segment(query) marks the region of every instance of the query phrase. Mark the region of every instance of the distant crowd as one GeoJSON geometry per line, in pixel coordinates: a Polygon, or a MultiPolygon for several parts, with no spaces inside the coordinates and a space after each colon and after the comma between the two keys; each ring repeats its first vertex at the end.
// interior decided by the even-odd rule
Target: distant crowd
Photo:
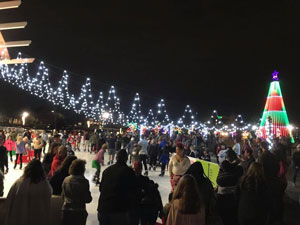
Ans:
{"type": "Polygon", "coordinates": [[[87,216],[86,205],[92,201],[90,189],[90,182],[84,177],[86,161],[77,158],[76,151],[84,151],[94,154],[92,163],[95,173],[93,180],[99,186],[98,215],[99,225],[155,225],[158,217],[167,225],[221,224],[226,225],[275,225],[283,224],[284,207],[283,199],[287,184],[286,174],[290,165],[293,171],[293,182],[296,186],[296,180],[300,165],[300,143],[292,154],[291,166],[288,161],[288,155],[291,151],[291,147],[285,139],[275,138],[272,144],[258,138],[248,139],[238,135],[234,138],[226,138],[212,133],[205,136],[199,133],[184,134],[174,133],[171,137],[165,134],[158,134],[154,132],[146,133],[142,136],[128,133],[122,134],[111,132],[64,131],[60,133],[54,131],[50,135],[45,132],[32,132],[27,130],[23,133],[19,133],[12,129],[6,132],[0,130],[0,194],[3,193],[4,174],[9,175],[8,160],[14,161],[14,169],[21,168],[23,155],[34,149],[34,158],[26,166],[22,177],[15,182],[9,191],[6,201],[5,210],[5,224],[9,225],[20,224],[49,224],[51,195],[61,195],[64,202],[62,208],[62,224],[86,224],[87,216]],[[148,177],[150,170],[160,169],[160,176],[164,176],[167,170],[170,181],[169,203],[163,205],[159,190],[159,185],[148,177]],[[208,178],[200,162],[191,163],[191,158],[219,163],[220,169],[215,186],[208,178]],[[104,165],[108,166],[100,178],[101,170],[104,165]],[[103,157],[108,154],[108,161],[103,157]],[[13,151],[16,155],[13,160],[13,151]]]}

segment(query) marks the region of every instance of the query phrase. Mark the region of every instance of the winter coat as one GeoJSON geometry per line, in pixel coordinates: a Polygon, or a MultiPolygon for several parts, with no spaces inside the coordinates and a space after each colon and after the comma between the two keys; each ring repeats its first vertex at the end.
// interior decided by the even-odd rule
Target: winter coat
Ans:
{"type": "Polygon", "coordinates": [[[245,187],[239,187],[238,192],[239,200],[238,215],[239,225],[248,225],[252,224],[259,225],[263,225],[267,224],[267,223],[269,216],[270,207],[271,205],[269,192],[266,183],[262,183],[264,184],[261,184],[257,187],[258,191],[252,190],[255,188],[248,188],[244,186],[245,187]]]}
{"type": "Polygon", "coordinates": [[[53,173],[55,174],[50,178],[49,182],[53,190],[53,195],[61,195],[62,191],[62,185],[65,178],[70,175],[69,174],[68,171],[65,171],[61,169],[59,169],[53,173]]]}
{"type": "Polygon", "coordinates": [[[157,144],[151,144],[149,147],[148,154],[151,156],[158,156],[159,154],[159,145],[157,144]]]}
{"type": "Polygon", "coordinates": [[[25,148],[26,142],[22,141],[18,144],[17,142],[16,145],[16,153],[19,154],[24,154],[26,151],[26,146],[25,148]]]}
{"type": "Polygon", "coordinates": [[[6,147],[7,151],[17,150],[16,149],[16,144],[13,140],[9,140],[9,139],[5,141],[4,146],[6,147]]]}
{"type": "Polygon", "coordinates": [[[103,212],[108,213],[117,213],[128,212],[131,208],[136,208],[137,204],[136,198],[137,188],[137,181],[133,170],[127,166],[124,162],[117,161],[117,163],[109,167],[103,171],[102,178],[100,186],[100,192],[101,192],[98,203],[98,211],[99,213],[103,212]]]}
{"type": "Polygon", "coordinates": [[[6,165],[7,165],[7,160],[8,160],[6,147],[2,146],[0,146],[0,169],[1,167],[1,166],[6,165]]]}
{"type": "Polygon", "coordinates": [[[18,225],[22,224],[39,225],[49,225],[50,217],[51,201],[52,189],[49,183],[46,179],[41,181],[38,183],[32,183],[30,179],[21,177],[16,181],[10,189],[5,204],[6,213],[5,216],[5,225],[18,225]]]}
{"type": "Polygon", "coordinates": [[[80,176],[70,175],[64,179],[64,181],[62,185],[62,196],[64,200],[64,204],[62,210],[80,210],[78,211],[86,210],[86,203],[90,203],[92,200],[92,198],[89,186],[89,182],[84,176],[80,176]]]}

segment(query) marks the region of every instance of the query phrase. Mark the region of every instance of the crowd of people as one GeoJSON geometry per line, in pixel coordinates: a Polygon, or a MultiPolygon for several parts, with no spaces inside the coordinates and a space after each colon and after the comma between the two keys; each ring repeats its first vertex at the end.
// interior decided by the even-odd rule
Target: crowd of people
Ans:
{"type": "MultiPolygon", "coordinates": [[[[271,146],[266,140],[242,138],[239,134],[233,138],[226,138],[213,134],[203,135],[199,133],[183,134],[176,133],[170,136],[153,132],[147,133],[141,136],[127,133],[121,134],[110,132],[65,131],[61,133],[54,131],[50,136],[44,131],[31,133],[27,130],[23,133],[18,133],[12,130],[6,133],[0,130],[0,195],[3,194],[3,176],[8,173],[8,160],[13,161],[13,155],[8,152],[16,151],[14,169],[19,163],[22,170],[22,155],[29,149],[34,148],[34,157],[25,168],[22,176],[13,185],[9,191],[6,201],[5,224],[49,224],[50,201],[52,195],[59,195],[63,197],[62,216],[62,224],[86,224],[87,217],[86,204],[92,201],[89,181],[84,177],[86,162],[76,157],[76,151],[84,150],[95,155],[91,166],[96,169],[93,181],[99,186],[98,215],[99,225],[155,225],[159,216],[166,225],[222,224],[227,225],[278,225],[283,224],[283,218],[284,208],[283,199],[287,183],[286,175],[288,167],[287,154],[290,146],[282,139],[275,138],[271,146]],[[148,177],[148,172],[160,168],[160,176],[164,176],[167,168],[170,181],[169,203],[163,205],[159,190],[159,185],[148,177]],[[198,161],[191,163],[190,157],[210,161],[214,158],[221,168],[215,184],[206,176],[202,164],[198,161]],[[100,177],[101,169],[105,164],[108,165],[100,177]],[[108,162],[104,160],[104,154],[108,154],[108,162]]],[[[296,186],[296,177],[300,167],[300,143],[292,156],[293,181],[296,186]]]]}

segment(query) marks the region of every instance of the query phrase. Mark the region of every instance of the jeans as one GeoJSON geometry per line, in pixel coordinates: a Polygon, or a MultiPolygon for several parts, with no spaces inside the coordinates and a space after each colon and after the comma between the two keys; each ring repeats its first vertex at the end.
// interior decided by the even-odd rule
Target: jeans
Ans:
{"type": "Polygon", "coordinates": [[[85,225],[86,223],[87,218],[88,214],[85,210],[80,211],[78,210],[63,210],[62,213],[62,225],[70,225],[74,224],[79,225],[85,225]]]}
{"type": "Polygon", "coordinates": [[[147,166],[147,155],[146,154],[143,154],[139,155],[139,158],[142,163],[143,165],[144,163],[144,167],[145,171],[148,171],[147,166]]]}
{"type": "Polygon", "coordinates": [[[161,166],[161,174],[164,174],[165,173],[166,163],[162,163],[161,166]]]}

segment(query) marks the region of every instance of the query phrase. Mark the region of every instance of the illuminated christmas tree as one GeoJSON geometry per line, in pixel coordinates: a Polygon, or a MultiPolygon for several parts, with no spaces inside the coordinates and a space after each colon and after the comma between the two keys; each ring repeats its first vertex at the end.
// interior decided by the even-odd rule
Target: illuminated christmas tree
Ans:
{"type": "Polygon", "coordinates": [[[272,75],[274,80],[271,82],[265,107],[262,117],[260,125],[260,135],[264,138],[268,140],[272,140],[272,138],[281,136],[286,137],[291,137],[291,141],[294,142],[292,135],[286,110],[284,103],[282,94],[278,77],[278,72],[275,70],[272,75]]]}

